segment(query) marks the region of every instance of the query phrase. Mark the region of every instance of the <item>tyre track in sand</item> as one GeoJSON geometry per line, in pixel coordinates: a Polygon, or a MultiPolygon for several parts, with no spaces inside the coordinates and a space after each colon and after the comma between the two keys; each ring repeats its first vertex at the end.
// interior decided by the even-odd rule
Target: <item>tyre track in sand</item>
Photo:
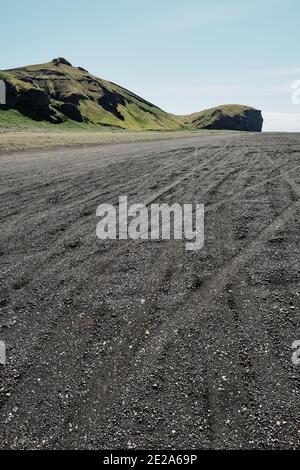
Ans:
{"type": "MultiPolygon", "coordinates": [[[[82,271],[75,284],[81,287],[76,295],[70,292],[76,278],[68,279],[71,303],[55,318],[51,313],[54,323],[48,332],[42,327],[40,332],[33,331],[35,341],[39,334],[42,339],[25,369],[11,395],[5,399],[5,404],[0,413],[2,424],[0,434],[3,440],[1,446],[16,448],[24,446],[31,448],[108,447],[111,443],[105,439],[105,426],[112,418],[113,404],[122,401],[129,403],[130,394],[135,390],[133,384],[151,375],[164,351],[176,342],[178,329],[186,331],[198,323],[205,325],[207,310],[212,309],[215,301],[222,290],[250,260],[260,252],[273,234],[282,229],[299,207],[298,201],[289,207],[259,232],[257,236],[246,244],[240,252],[230,260],[210,278],[206,278],[191,291],[188,286],[179,287],[179,294],[170,310],[157,310],[170,284],[183,274],[180,268],[182,253],[175,242],[144,248],[143,243],[122,245],[115,250],[109,244],[100,248],[99,257],[102,272],[100,279],[111,283],[113,298],[97,294],[96,283],[88,288],[95,274],[88,272],[88,265],[95,269],[92,263],[93,251],[83,253],[81,258],[75,258],[74,273],[82,271]],[[136,296],[140,294],[133,287],[134,279],[142,287],[141,276],[145,276],[145,307],[136,307],[136,296]],[[119,277],[114,280],[115,265],[125,270],[122,286],[117,284],[119,277]],[[128,302],[124,311],[124,319],[116,317],[115,308],[121,313],[124,293],[128,302]],[[131,270],[130,261],[140,255],[141,260],[135,269],[131,270]],[[140,337],[148,326],[152,334],[145,339],[140,337]],[[114,341],[114,337],[124,342],[118,346],[114,341]],[[107,346],[101,345],[105,339],[107,346]],[[33,362],[36,353],[37,363],[33,362]]],[[[202,179],[195,178],[199,171],[209,164],[218,163],[207,175],[214,183],[205,182],[211,192],[215,190],[216,197],[221,183],[223,190],[243,178],[244,166],[239,164],[239,158],[253,143],[252,137],[245,137],[246,145],[233,156],[221,147],[212,157],[145,198],[147,204],[163,199],[174,200],[178,197],[192,200],[202,179]],[[226,168],[223,180],[215,177],[226,168]],[[234,160],[239,167],[235,180],[234,160]]],[[[207,368],[203,371],[207,384],[207,407],[211,409],[210,427],[208,441],[215,447],[220,441],[220,432],[223,428],[220,420],[221,408],[212,385],[213,378],[207,368]]],[[[249,186],[227,198],[207,204],[208,214],[226,202],[236,200],[252,188],[263,186],[266,182],[279,180],[281,174],[249,186]]],[[[63,263],[56,266],[58,279],[65,267],[63,263]]],[[[40,274],[46,283],[47,277],[41,265],[40,274]]],[[[83,226],[79,218],[78,236],[83,226]]],[[[167,442],[168,437],[162,433],[161,440],[167,442]]],[[[232,148],[239,149],[237,138],[232,148]]],[[[203,331],[202,340],[210,333],[203,331]]],[[[121,430],[123,418],[119,415],[121,430]]],[[[108,287],[104,285],[103,290],[108,293],[108,287]]],[[[58,298],[62,298],[62,292],[58,291],[58,298]]],[[[112,436],[109,429],[106,439],[112,436]]],[[[188,258],[192,266],[194,258],[188,258]]],[[[288,176],[292,170],[283,173],[288,176]]],[[[234,143],[229,139],[228,146],[234,143]]]]}
{"type": "MultiPolygon", "coordinates": [[[[61,327],[63,332],[67,330],[66,322],[68,323],[72,320],[72,327],[76,332],[76,328],[73,320],[67,316],[66,320],[63,321],[64,327],[59,322],[63,315],[66,315],[64,309],[59,315],[54,317],[51,321],[50,326],[53,325],[46,333],[44,330],[42,342],[38,342],[33,351],[32,359],[27,358],[26,361],[24,370],[19,372],[19,375],[22,380],[19,379],[17,383],[18,387],[25,381],[26,384],[30,377],[28,373],[32,368],[34,361],[34,355],[42,355],[42,350],[48,343],[51,352],[53,345],[51,342],[51,338],[59,326],[61,327]]],[[[175,180],[172,184],[168,185],[158,192],[153,195],[144,202],[149,205],[163,195],[167,194],[168,192],[199,171],[202,167],[207,165],[211,159],[209,161],[205,160],[201,165],[195,168],[190,172],[175,180]]],[[[166,255],[162,254],[168,259],[168,263],[165,269],[167,273],[170,270],[171,264],[170,260],[171,250],[167,248],[166,255]]],[[[211,157],[214,159],[222,157],[222,151],[211,157]]],[[[117,255],[114,251],[113,257],[120,255],[124,250],[121,246],[117,255]]],[[[37,376],[37,372],[32,371],[30,375],[37,376]]],[[[78,323],[81,323],[81,318],[78,318],[78,323]]],[[[221,168],[224,164],[221,159],[221,168]]],[[[162,277],[163,279],[163,272],[162,277]]]]}
{"type": "MultiPolygon", "coordinates": [[[[126,368],[110,376],[110,380],[100,394],[101,400],[99,401],[97,395],[101,388],[100,384],[94,384],[95,390],[94,399],[89,406],[98,410],[97,416],[101,417],[105,416],[105,409],[111,401],[116,401],[119,394],[126,403],[126,393],[131,393],[131,384],[140,382],[142,377],[148,377],[156,367],[158,359],[169,344],[175,342],[178,330],[187,330],[200,322],[205,322],[206,313],[211,307],[220,293],[247,263],[260,252],[264,249],[266,242],[282,229],[299,208],[300,203],[297,201],[292,204],[273,220],[239,253],[235,256],[210,279],[204,281],[195,294],[189,294],[181,301],[186,314],[182,315],[182,308],[171,315],[165,323],[158,327],[158,331],[136,354],[130,371],[126,368]],[[195,304],[197,307],[195,312],[195,304]]],[[[215,396],[212,376],[207,368],[206,373],[208,396],[208,405],[210,409],[210,445],[213,447],[217,446],[218,437],[224,429],[223,424],[220,420],[222,416],[218,407],[218,401],[215,396]]],[[[83,427],[85,433],[90,436],[88,425],[83,425],[84,416],[89,414],[86,410],[74,421],[79,428],[83,427]]],[[[291,179],[287,178],[299,198],[300,196],[299,187],[291,179]]],[[[66,432],[64,440],[66,449],[71,445],[72,438],[66,432]]],[[[82,436],[78,437],[77,445],[82,446],[82,436]]],[[[94,416],[93,427],[97,426],[97,417],[94,416]]],[[[83,405],[81,406],[77,407],[81,410],[83,405]]],[[[98,423],[100,429],[102,424],[98,423]]]]}

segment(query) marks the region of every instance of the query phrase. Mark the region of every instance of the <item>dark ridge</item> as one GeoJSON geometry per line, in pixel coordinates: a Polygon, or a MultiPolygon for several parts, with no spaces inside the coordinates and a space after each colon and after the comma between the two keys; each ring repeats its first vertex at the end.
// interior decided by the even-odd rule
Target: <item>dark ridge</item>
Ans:
{"type": "Polygon", "coordinates": [[[58,77],[61,79],[68,80],[68,79],[65,74],[65,73],[57,69],[58,70],[51,70],[40,68],[42,69],[37,69],[33,71],[32,70],[28,70],[24,71],[24,70],[21,71],[22,75],[22,80],[24,80],[25,74],[26,72],[30,77],[30,75],[33,76],[34,80],[45,80],[45,77],[40,77],[36,76],[37,73],[41,73],[47,76],[51,76],[58,77]]]}
{"type": "Polygon", "coordinates": [[[157,109],[162,110],[162,109],[152,103],[151,103],[145,99],[127,89],[113,82],[109,82],[113,85],[116,86],[121,90],[133,98],[134,98],[142,102],[148,106],[157,109]]]}

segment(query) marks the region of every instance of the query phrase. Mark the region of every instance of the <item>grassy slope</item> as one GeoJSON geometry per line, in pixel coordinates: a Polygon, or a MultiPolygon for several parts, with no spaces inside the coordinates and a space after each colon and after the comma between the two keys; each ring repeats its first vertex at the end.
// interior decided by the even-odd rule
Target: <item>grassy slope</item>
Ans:
{"type": "Polygon", "coordinates": [[[35,121],[28,117],[23,115],[15,109],[4,110],[0,110],[0,134],[7,131],[15,131],[13,132],[24,131],[38,132],[45,131],[63,131],[90,130],[94,129],[98,131],[103,130],[99,126],[91,125],[93,124],[79,123],[71,120],[67,120],[59,125],[55,125],[50,123],[46,121],[35,121]]]}
{"type": "MultiPolygon", "coordinates": [[[[68,97],[76,95],[83,98],[80,102],[80,109],[83,115],[87,117],[92,124],[98,124],[132,130],[173,130],[185,127],[180,119],[164,111],[125,89],[115,84],[98,78],[79,68],[61,64],[57,66],[51,62],[10,70],[2,73],[2,77],[14,84],[19,91],[32,88],[34,86],[46,91],[52,98],[53,107],[58,104],[59,96],[61,101],[68,101],[68,97]],[[122,101],[117,107],[117,114],[121,113],[125,119],[120,119],[97,102],[105,94],[107,90],[122,101]],[[33,85],[23,80],[33,79],[33,85]]],[[[12,116],[7,119],[1,110],[0,121],[11,120],[12,116]]]]}

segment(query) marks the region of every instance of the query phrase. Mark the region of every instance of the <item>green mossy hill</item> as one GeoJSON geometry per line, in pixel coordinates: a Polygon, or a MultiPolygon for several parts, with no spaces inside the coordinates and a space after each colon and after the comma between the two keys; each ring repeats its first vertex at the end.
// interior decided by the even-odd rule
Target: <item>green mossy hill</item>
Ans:
{"type": "Polygon", "coordinates": [[[92,75],[81,67],[73,67],[66,59],[58,58],[48,63],[18,68],[0,72],[0,78],[6,82],[7,88],[7,105],[1,109],[15,109],[23,115],[37,121],[46,121],[57,124],[70,120],[84,123],[97,124],[114,128],[137,130],[172,130],[186,127],[176,116],[167,113],[131,92],[113,83],[103,80],[92,75]]]}

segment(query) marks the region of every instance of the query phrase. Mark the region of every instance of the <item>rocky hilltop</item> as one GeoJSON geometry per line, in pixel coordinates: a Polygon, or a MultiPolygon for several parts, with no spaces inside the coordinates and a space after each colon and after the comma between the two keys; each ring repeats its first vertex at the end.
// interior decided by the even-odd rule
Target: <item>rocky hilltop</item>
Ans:
{"type": "Polygon", "coordinates": [[[139,130],[175,130],[187,128],[200,129],[223,129],[253,131],[262,131],[262,119],[261,112],[245,106],[233,105],[216,108],[187,116],[178,116],[168,113],[151,103],[120,86],[92,75],[82,67],[75,67],[67,60],[63,58],[57,58],[48,63],[12,69],[0,72],[0,78],[6,83],[7,95],[6,105],[0,105],[0,121],[5,118],[5,111],[13,110],[35,121],[47,121],[54,124],[60,124],[67,121],[124,129],[139,130]]]}
{"type": "Polygon", "coordinates": [[[186,116],[182,116],[183,122],[186,124],[199,129],[235,130],[239,131],[262,132],[263,120],[261,111],[248,106],[238,105],[223,105],[186,116]]]}

